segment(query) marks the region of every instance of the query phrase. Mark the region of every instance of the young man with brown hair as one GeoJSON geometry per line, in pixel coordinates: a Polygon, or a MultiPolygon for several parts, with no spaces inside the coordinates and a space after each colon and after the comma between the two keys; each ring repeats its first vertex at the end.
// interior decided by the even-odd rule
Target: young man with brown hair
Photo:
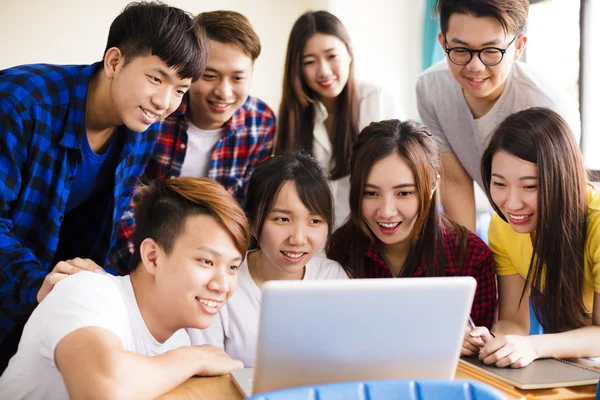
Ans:
{"type": "Polygon", "coordinates": [[[55,283],[69,275],[82,270],[102,270],[98,265],[105,266],[108,250],[117,240],[117,224],[133,196],[133,184],[142,173],[153,149],[160,121],[177,109],[190,85],[203,71],[206,61],[205,40],[192,16],[180,9],[156,2],[130,3],[111,24],[102,61],[91,65],[57,65],[39,64],[18,66],[0,71],[0,345],[0,373],[16,349],[25,320],[50,291],[55,283]]]}
{"type": "MultiPolygon", "coordinates": [[[[245,201],[246,187],[251,174],[259,163],[271,156],[276,127],[274,113],[263,101],[249,95],[254,63],[261,51],[260,40],[246,17],[234,11],[215,11],[202,13],[196,16],[196,21],[204,30],[210,41],[210,50],[206,69],[200,78],[192,84],[188,95],[177,110],[162,123],[155,149],[143,176],[150,179],[160,178],[168,175],[177,176],[207,177],[221,183],[242,205],[245,201]]],[[[135,222],[130,212],[125,214],[120,223],[119,243],[113,250],[111,260],[123,272],[132,251],[131,238],[135,229],[135,222]]]]}
{"type": "Polygon", "coordinates": [[[237,287],[237,271],[250,244],[250,229],[243,210],[220,184],[205,178],[178,178],[153,181],[137,191],[135,213],[138,225],[134,238],[135,252],[131,260],[129,275],[120,277],[86,272],[77,273],[59,282],[34,312],[26,324],[17,353],[0,379],[0,398],[15,400],[100,398],[105,399],[148,399],[160,396],[194,375],[206,376],[227,374],[231,368],[242,368],[242,363],[233,360],[220,349],[212,346],[190,346],[190,339],[184,328],[206,329],[237,287]]]}
{"type": "Polygon", "coordinates": [[[441,29],[439,41],[446,54],[446,60],[431,67],[422,73],[416,86],[418,109],[423,122],[439,142],[442,153],[443,172],[441,180],[441,196],[445,212],[470,230],[475,231],[476,212],[473,180],[483,187],[480,171],[480,160],[487,140],[498,124],[510,114],[532,106],[543,106],[554,110],[567,120],[576,136],[580,137],[580,119],[577,104],[566,92],[525,63],[518,61],[525,48],[527,37],[524,30],[529,8],[529,0],[438,0],[437,9],[440,17],[441,29]]]}

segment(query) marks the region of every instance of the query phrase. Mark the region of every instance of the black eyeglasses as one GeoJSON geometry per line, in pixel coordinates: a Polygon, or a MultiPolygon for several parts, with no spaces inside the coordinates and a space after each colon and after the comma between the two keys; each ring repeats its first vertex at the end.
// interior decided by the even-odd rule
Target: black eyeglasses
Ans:
{"type": "Polygon", "coordinates": [[[516,40],[517,36],[516,35],[504,49],[495,47],[488,47],[478,50],[472,50],[467,48],[461,47],[448,48],[446,37],[445,38],[445,51],[448,55],[449,58],[454,64],[463,66],[469,64],[473,58],[473,54],[476,53],[483,64],[487,66],[494,66],[499,64],[502,60],[507,50],[512,44],[516,40]]]}

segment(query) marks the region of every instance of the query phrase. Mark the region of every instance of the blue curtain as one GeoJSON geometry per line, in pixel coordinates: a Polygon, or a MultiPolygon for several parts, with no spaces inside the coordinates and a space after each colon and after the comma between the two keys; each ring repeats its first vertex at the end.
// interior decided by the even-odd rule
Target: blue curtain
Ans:
{"type": "Polygon", "coordinates": [[[444,58],[444,53],[438,41],[438,34],[440,30],[439,19],[434,14],[434,8],[437,0],[426,0],[423,28],[422,66],[422,71],[444,58]]]}

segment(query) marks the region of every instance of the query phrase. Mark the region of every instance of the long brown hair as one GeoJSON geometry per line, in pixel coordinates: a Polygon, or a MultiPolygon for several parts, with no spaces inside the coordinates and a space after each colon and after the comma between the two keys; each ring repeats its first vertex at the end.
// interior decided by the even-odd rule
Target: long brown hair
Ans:
{"type": "Polygon", "coordinates": [[[568,125],[557,113],[545,108],[530,108],[511,115],[499,125],[483,155],[481,166],[485,191],[494,209],[503,220],[508,221],[493,201],[490,190],[493,157],[499,151],[505,151],[520,159],[537,164],[538,176],[537,223],[532,255],[524,289],[521,296],[521,302],[528,287],[535,291],[545,293],[532,296],[533,308],[538,319],[547,332],[562,332],[583,326],[586,314],[583,298],[584,266],[584,251],[586,239],[587,201],[587,181],[580,151],[568,125]]]}
{"type": "Polygon", "coordinates": [[[459,253],[457,265],[462,265],[467,245],[467,232],[465,228],[452,222],[439,213],[439,196],[436,188],[438,177],[441,173],[441,163],[439,150],[435,140],[423,125],[414,121],[387,120],[372,123],[361,131],[353,147],[350,165],[350,218],[334,234],[333,239],[329,242],[327,252],[330,256],[336,236],[351,239],[344,246],[350,250],[342,257],[333,256],[347,271],[353,277],[360,278],[365,276],[364,256],[370,242],[380,242],[367,225],[362,214],[361,208],[366,181],[372,167],[376,162],[396,152],[408,164],[415,178],[416,191],[419,198],[418,212],[412,235],[413,241],[400,277],[412,277],[424,258],[425,276],[444,276],[448,261],[444,246],[444,229],[456,231],[456,240],[454,244],[459,253]],[[437,268],[435,260],[439,261],[437,268]]]}
{"type": "MultiPolygon", "coordinates": [[[[314,34],[319,33],[336,36],[344,43],[352,59],[353,55],[349,35],[340,20],[332,14],[326,11],[311,11],[304,14],[295,22],[290,35],[287,50],[284,75],[282,100],[279,113],[278,130],[275,147],[275,154],[301,150],[312,154],[313,142],[314,137],[313,132],[315,121],[315,103],[318,99],[318,95],[310,89],[304,79],[302,67],[302,56],[305,44],[314,34]]],[[[329,174],[331,179],[338,179],[349,174],[349,167],[347,161],[350,156],[352,144],[358,134],[359,128],[359,107],[354,76],[354,61],[351,61],[347,84],[336,99],[337,106],[333,121],[333,134],[331,139],[333,151],[329,174]]]]}

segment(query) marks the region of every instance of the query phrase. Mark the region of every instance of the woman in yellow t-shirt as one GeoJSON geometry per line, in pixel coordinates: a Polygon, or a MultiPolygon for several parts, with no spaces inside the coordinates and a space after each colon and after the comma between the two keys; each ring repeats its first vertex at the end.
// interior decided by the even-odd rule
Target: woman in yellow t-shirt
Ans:
{"type": "Polygon", "coordinates": [[[477,354],[487,364],[494,364],[499,367],[522,368],[538,358],[558,357],[563,358],[600,356],[600,192],[588,184],[579,148],[566,122],[557,113],[545,108],[530,108],[511,115],[498,126],[482,158],[482,173],[486,193],[496,212],[489,227],[489,241],[496,260],[499,292],[499,319],[490,332],[486,327],[477,327],[466,333],[462,351],[463,356],[477,354]],[[544,328],[545,334],[528,336],[530,296],[536,316],[544,328]]]}

